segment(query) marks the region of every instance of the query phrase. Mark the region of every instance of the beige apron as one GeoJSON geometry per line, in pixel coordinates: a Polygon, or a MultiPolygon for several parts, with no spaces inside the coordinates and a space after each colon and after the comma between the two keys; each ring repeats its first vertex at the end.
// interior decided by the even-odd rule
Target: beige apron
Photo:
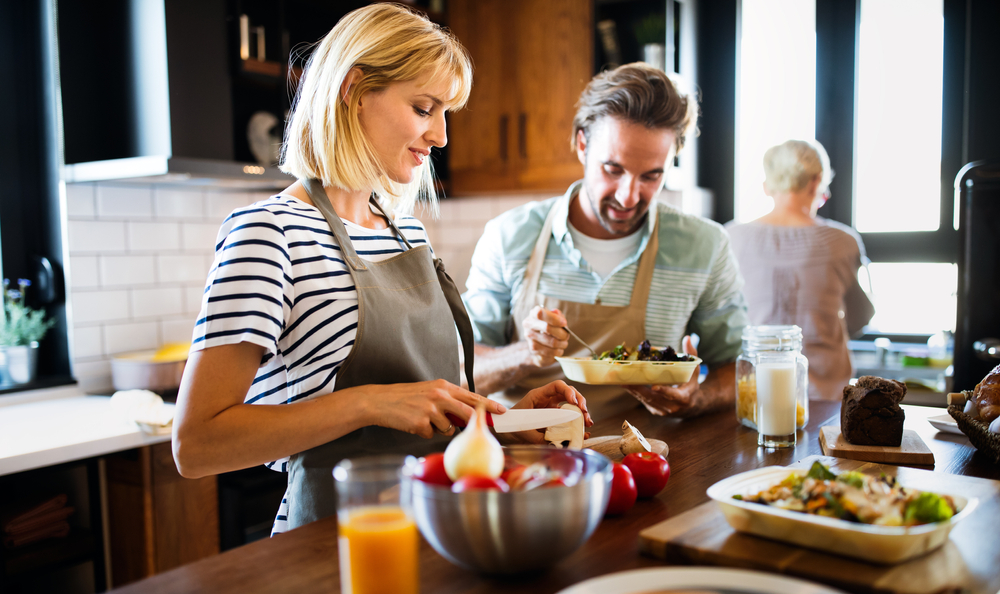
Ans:
{"type": "MultiPolygon", "coordinates": [[[[432,259],[429,245],[413,247],[374,199],[370,202],[386,219],[390,227],[407,247],[405,252],[379,262],[365,261],[358,256],[341,219],[335,212],[318,180],[302,180],[314,204],[327,219],[355,285],[358,297],[358,327],[352,350],[336,374],[335,391],[362,385],[404,383],[444,379],[458,385],[460,377],[456,325],[462,340],[470,392],[474,390],[472,375],[473,335],[471,324],[456,286],[446,272],[440,259],[432,259]]],[[[288,520],[290,529],[332,515],[336,510],[332,469],[341,459],[386,453],[402,453],[420,455],[443,450],[450,438],[440,435],[430,440],[399,431],[377,426],[367,426],[323,445],[291,456],[288,469],[288,520]]]]}
{"type": "MultiPolygon", "coordinates": [[[[538,292],[538,285],[552,233],[552,222],[557,209],[555,203],[549,212],[528,263],[522,288],[512,307],[511,318],[512,325],[510,343],[514,343],[525,336],[523,321],[537,304],[549,310],[558,309],[564,314],[571,329],[599,352],[623,343],[632,348],[644,340],[646,311],[658,247],[658,218],[654,225],[645,249],[639,260],[630,303],[626,306],[607,306],[597,303],[591,304],[560,300],[538,292]]],[[[639,405],[638,401],[619,386],[593,386],[568,382],[579,390],[587,400],[589,411],[595,422],[639,405]]],[[[506,404],[516,402],[529,390],[559,379],[566,379],[557,363],[551,366],[539,369],[502,394],[498,399],[506,404]]],[[[590,351],[571,336],[564,357],[590,357],[590,351]]],[[[656,203],[650,205],[650,216],[656,216],[656,203]]]]}

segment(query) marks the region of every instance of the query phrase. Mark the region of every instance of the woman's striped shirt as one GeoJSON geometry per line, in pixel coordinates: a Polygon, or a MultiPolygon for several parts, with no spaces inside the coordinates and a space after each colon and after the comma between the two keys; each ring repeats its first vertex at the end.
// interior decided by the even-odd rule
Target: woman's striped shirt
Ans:
{"type": "MultiPolygon", "coordinates": [[[[277,195],[233,212],[222,224],[192,340],[192,350],[250,341],[267,349],[244,402],[255,404],[285,404],[309,399],[333,391],[338,370],[350,352],[356,336],[358,304],[356,289],[327,221],[316,208],[290,196],[277,195]]],[[[391,229],[373,230],[343,220],[358,256],[369,261],[381,261],[407,250],[391,229]]],[[[416,218],[399,215],[393,220],[413,247],[428,243],[426,231],[416,218]]],[[[275,532],[285,531],[285,502],[275,523],[275,532]]],[[[266,465],[274,470],[287,471],[287,458],[266,465]]]]}

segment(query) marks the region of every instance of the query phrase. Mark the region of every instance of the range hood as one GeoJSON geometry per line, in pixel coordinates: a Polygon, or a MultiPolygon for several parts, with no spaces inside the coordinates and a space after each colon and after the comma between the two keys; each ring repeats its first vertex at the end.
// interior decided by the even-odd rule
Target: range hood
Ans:
{"type": "Polygon", "coordinates": [[[251,81],[239,80],[232,45],[233,20],[225,0],[57,0],[61,94],[66,182],[118,181],[180,185],[206,185],[252,189],[284,188],[294,180],[270,164],[259,164],[248,151],[245,131],[250,114],[265,111],[281,122],[288,93],[283,76],[260,77],[251,81]]]}

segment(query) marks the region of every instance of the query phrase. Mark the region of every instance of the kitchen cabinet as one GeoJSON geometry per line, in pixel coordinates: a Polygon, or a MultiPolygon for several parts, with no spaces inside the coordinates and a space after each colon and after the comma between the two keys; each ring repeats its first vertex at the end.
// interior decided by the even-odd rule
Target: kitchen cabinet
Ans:
{"type": "Polygon", "coordinates": [[[500,190],[548,190],[561,193],[571,182],[582,177],[582,167],[570,145],[575,102],[593,74],[592,3],[587,0],[552,0],[542,3],[525,0],[451,0],[448,5],[448,23],[452,31],[469,51],[475,63],[474,86],[466,109],[451,114],[449,125],[449,167],[452,193],[459,194],[500,190]]]}

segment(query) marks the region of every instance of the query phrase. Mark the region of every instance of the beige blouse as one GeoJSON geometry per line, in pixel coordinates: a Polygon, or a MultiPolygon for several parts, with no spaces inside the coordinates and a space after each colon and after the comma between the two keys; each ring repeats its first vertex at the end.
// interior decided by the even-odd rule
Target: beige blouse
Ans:
{"type": "Polygon", "coordinates": [[[862,262],[867,262],[862,241],[855,229],[817,216],[815,227],[783,227],[754,222],[745,224],[730,223],[726,227],[732,239],[731,244],[746,283],[743,289],[748,305],[752,325],[779,324],[796,324],[803,330],[803,353],[809,360],[809,397],[820,399],[839,399],[854,371],[847,342],[849,336],[857,333],[872,317],[874,308],[858,282],[857,274],[862,262]]]}

